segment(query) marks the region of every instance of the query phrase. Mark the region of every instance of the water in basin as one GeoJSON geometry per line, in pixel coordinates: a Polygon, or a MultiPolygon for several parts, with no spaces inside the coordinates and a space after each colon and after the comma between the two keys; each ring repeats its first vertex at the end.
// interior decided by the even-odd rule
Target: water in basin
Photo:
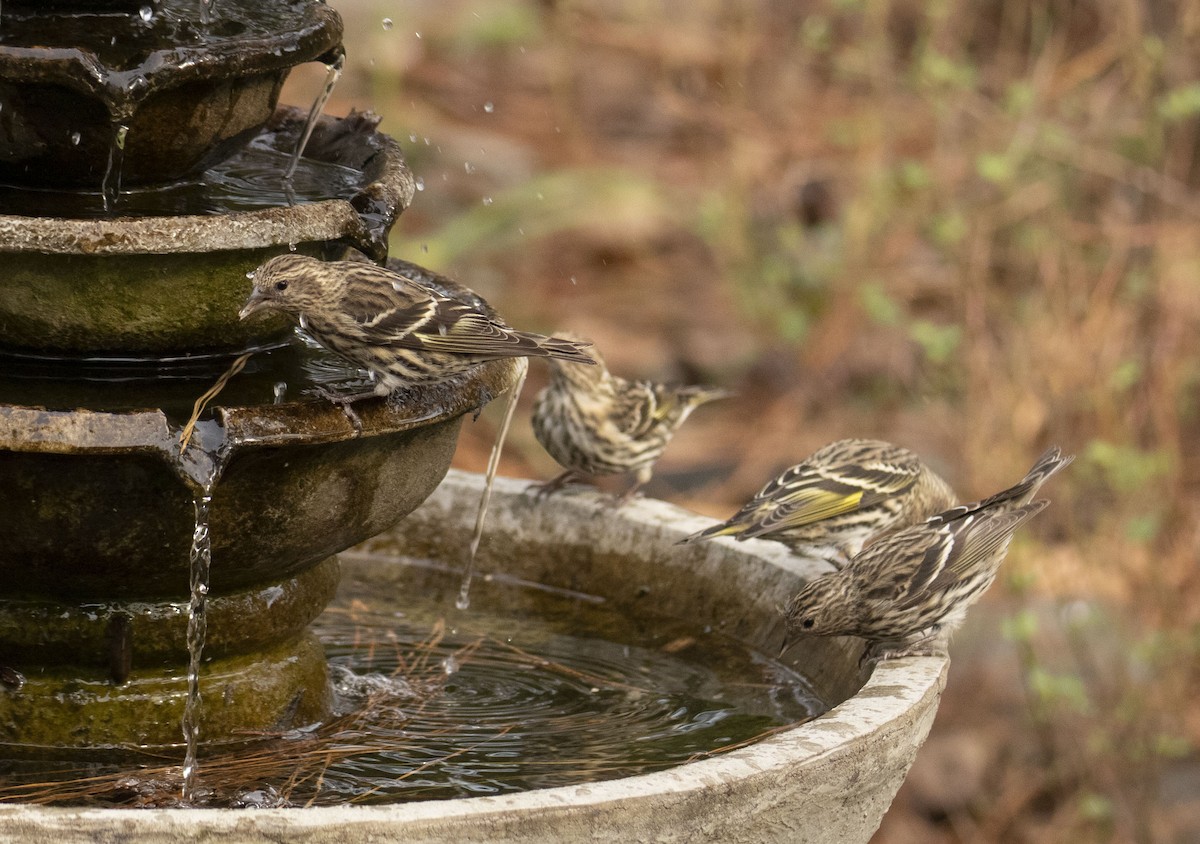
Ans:
{"type": "MultiPolygon", "coordinates": [[[[460,574],[454,566],[351,550],[343,556],[344,577],[338,598],[313,626],[329,656],[334,685],[339,695],[338,716],[322,725],[296,725],[237,749],[209,749],[201,759],[199,802],[213,806],[378,803],[502,793],[603,780],[663,769],[735,747],[784,726],[809,719],[825,709],[802,676],[724,634],[680,619],[621,613],[601,597],[551,589],[498,574],[478,579],[469,611],[454,609],[460,574]]],[[[177,804],[179,762],[158,757],[120,765],[67,762],[9,763],[0,769],[0,799],[102,806],[177,804]]]]}

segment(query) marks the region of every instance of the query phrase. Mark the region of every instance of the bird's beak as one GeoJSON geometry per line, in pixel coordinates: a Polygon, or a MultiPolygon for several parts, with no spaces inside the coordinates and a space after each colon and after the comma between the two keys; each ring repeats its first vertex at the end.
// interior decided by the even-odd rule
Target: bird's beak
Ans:
{"type": "Polygon", "coordinates": [[[796,642],[799,637],[799,635],[790,630],[786,630],[784,638],[777,659],[782,659],[785,654],[796,642]]]}
{"type": "Polygon", "coordinates": [[[244,320],[249,316],[262,310],[268,309],[271,305],[270,301],[264,296],[258,288],[254,288],[248,299],[243,307],[239,312],[239,319],[244,320]]]}

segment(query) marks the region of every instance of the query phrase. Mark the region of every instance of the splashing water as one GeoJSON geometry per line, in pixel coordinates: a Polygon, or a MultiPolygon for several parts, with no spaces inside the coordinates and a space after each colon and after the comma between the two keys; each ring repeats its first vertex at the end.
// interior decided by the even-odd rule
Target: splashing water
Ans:
{"type": "Polygon", "coordinates": [[[294,173],[317,121],[323,112],[325,105],[339,80],[345,64],[345,53],[339,49],[337,56],[327,66],[327,78],[323,88],[314,101],[288,166],[284,173],[285,180],[290,180],[294,173]]]}
{"type": "Polygon", "coordinates": [[[528,358],[517,358],[516,362],[520,369],[516,382],[510,390],[503,420],[491,452],[485,474],[485,481],[460,588],[455,604],[458,610],[467,610],[470,605],[469,594],[476,556],[481,539],[487,510],[504,442],[513,417],[518,399],[523,388],[528,370],[528,358]]]}
{"type": "Polygon", "coordinates": [[[215,0],[200,0],[199,11],[199,19],[201,24],[207,26],[212,22],[215,4],[215,0]]]}

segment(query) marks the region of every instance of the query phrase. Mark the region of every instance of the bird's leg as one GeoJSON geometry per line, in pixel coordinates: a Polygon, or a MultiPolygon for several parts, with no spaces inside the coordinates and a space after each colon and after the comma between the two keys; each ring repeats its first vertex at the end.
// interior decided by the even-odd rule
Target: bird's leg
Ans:
{"type": "Polygon", "coordinates": [[[614,497],[612,507],[619,508],[625,505],[634,497],[643,484],[641,480],[635,480],[635,482],[619,495],[614,497]]]}
{"type": "Polygon", "coordinates": [[[652,474],[652,468],[648,466],[644,466],[636,471],[634,481],[631,486],[615,499],[614,503],[614,507],[618,508],[623,506],[631,500],[642,486],[646,484],[650,479],[652,474]]]}
{"type": "Polygon", "coordinates": [[[362,399],[376,396],[375,391],[352,394],[340,394],[321,385],[317,385],[311,388],[309,392],[336,405],[340,406],[343,412],[354,429],[356,435],[361,435],[363,430],[362,421],[358,414],[350,406],[355,402],[362,399]]]}
{"type": "Polygon", "coordinates": [[[905,642],[890,641],[873,643],[865,650],[860,662],[860,667],[867,663],[913,656],[935,656],[948,657],[948,645],[941,626],[935,625],[916,638],[905,642]]]}
{"type": "Polygon", "coordinates": [[[849,564],[851,557],[846,547],[839,545],[823,558],[836,570],[840,571],[849,564]]]}
{"type": "Polygon", "coordinates": [[[575,481],[579,481],[583,480],[583,476],[578,471],[568,469],[549,481],[539,484],[532,484],[529,489],[534,492],[535,498],[540,499],[547,497],[561,489],[566,485],[575,481]]]}
{"type": "Polygon", "coordinates": [[[479,390],[477,401],[478,403],[473,413],[472,421],[477,421],[486,405],[490,403],[494,397],[490,389],[483,385],[479,390]]]}

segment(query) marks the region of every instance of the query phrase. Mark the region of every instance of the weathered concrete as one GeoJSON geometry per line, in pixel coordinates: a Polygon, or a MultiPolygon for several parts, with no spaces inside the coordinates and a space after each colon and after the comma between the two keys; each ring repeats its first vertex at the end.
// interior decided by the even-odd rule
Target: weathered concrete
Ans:
{"type": "MultiPolygon", "coordinates": [[[[285,317],[241,322],[237,314],[251,287],[245,275],[271,257],[292,250],[327,259],[343,258],[351,246],[382,260],[390,227],[412,200],[416,185],[397,142],[374,129],[379,119],[355,113],[345,118],[321,118],[304,156],[363,172],[362,187],[351,197],[222,214],[81,219],[0,214],[0,338],[0,346],[44,354],[192,354],[215,351],[242,351],[247,345],[275,340],[289,329],[285,317]]],[[[283,149],[295,142],[305,115],[295,108],[280,107],[268,126],[283,149]]]]}
{"type": "MultiPolygon", "coordinates": [[[[532,844],[591,841],[654,842],[809,842],[819,844],[867,841],[880,822],[933,721],[949,662],[939,658],[913,658],[880,664],[862,687],[855,663],[862,647],[850,642],[815,640],[795,647],[791,658],[815,681],[825,699],[843,701],[822,717],[739,750],[662,772],[599,783],[506,795],[378,807],[235,811],[174,810],[146,811],[43,809],[22,806],[0,807],[0,836],[28,842],[148,842],[152,841],[293,842],[526,842],[532,844]]],[[[617,511],[600,494],[568,492],[540,503],[527,493],[525,481],[499,480],[481,557],[481,568],[602,595],[619,605],[677,614],[713,624],[769,653],[778,647],[781,628],[776,606],[822,565],[793,557],[775,543],[722,541],[676,548],[674,542],[709,522],[665,503],[640,499],[617,511]]],[[[468,537],[480,491],[479,477],[453,471],[429,500],[396,530],[369,543],[372,550],[459,559],[468,537]]]]}

